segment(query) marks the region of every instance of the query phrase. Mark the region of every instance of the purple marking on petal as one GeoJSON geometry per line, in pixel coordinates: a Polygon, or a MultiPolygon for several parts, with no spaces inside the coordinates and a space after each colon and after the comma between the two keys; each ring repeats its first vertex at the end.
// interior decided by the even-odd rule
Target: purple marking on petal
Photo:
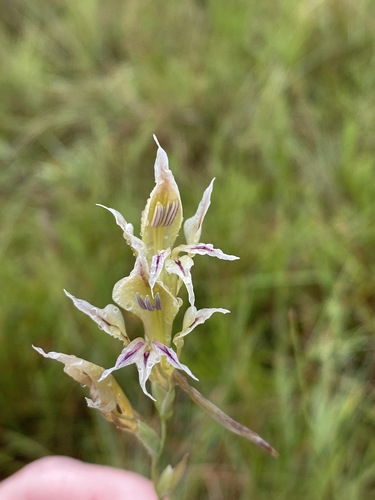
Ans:
{"type": "Polygon", "coordinates": [[[159,253],[156,256],[155,268],[156,272],[159,268],[161,260],[161,257],[159,253]]]}
{"type": "Polygon", "coordinates": [[[124,363],[136,353],[144,344],[144,342],[139,342],[131,349],[127,351],[124,355],[119,361],[119,362],[115,364],[120,364],[122,365],[124,363]]]}
{"type": "Polygon", "coordinates": [[[188,327],[188,329],[192,328],[193,326],[199,322],[199,316],[196,316],[193,321],[188,327]]]}
{"type": "Polygon", "coordinates": [[[143,360],[145,368],[147,365],[147,361],[150,355],[150,351],[146,351],[143,356],[143,360]]]}
{"type": "Polygon", "coordinates": [[[167,360],[173,367],[184,371],[189,375],[196,380],[199,380],[193,374],[188,367],[180,362],[175,351],[171,348],[169,348],[160,342],[158,341],[153,341],[152,344],[167,357],[167,360]]]}
{"type": "Polygon", "coordinates": [[[186,276],[186,273],[184,268],[179,259],[176,259],[175,262],[181,271],[184,276],[186,276]]]}
{"type": "Polygon", "coordinates": [[[153,344],[156,345],[166,356],[168,360],[168,358],[170,359],[176,364],[180,365],[180,363],[175,352],[174,353],[173,349],[169,348],[160,342],[158,341],[154,341],[153,344]]]}
{"type": "Polygon", "coordinates": [[[196,245],[192,248],[196,250],[201,250],[205,251],[209,253],[213,253],[214,251],[213,247],[210,245],[196,245]]]}

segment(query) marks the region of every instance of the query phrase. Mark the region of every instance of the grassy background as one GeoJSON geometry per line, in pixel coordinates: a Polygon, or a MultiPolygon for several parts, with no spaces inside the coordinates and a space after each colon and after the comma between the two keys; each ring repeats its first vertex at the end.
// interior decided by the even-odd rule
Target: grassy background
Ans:
{"type": "MultiPolygon", "coordinates": [[[[31,350],[31,342],[48,350],[72,353],[107,367],[112,365],[120,347],[77,311],[62,292],[63,288],[101,307],[110,302],[113,283],[130,272],[133,259],[110,215],[94,205],[98,202],[120,210],[138,231],[140,213],[153,185],[152,168],[156,150],[151,136],[154,131],[169,155],[188,217],[192,214],[208,181],[216,175],[213,202],[204,227],[204,240],[242,258],[233,264],[197,256],[194,271],[198,307],[229,307],[231,316],[216,316],[188,338],[182,359],[200,379],[198,388],[231,415],[260,433],[281,453],[276,461],[250,444],[225,432],[180,394],[169,436],[169,450],[175,462],[188,450],[191,463],[179,499],[368,499],[375,490],[374,334],[375,324],[375,3],[370,0],[199,1],[121,0],[42,1],[0,0],[0,185],[1,207],[0,244],[0,470],[3,478],[28,462],[46,454],[66,454],[97,463],[107,463],[148,474],[148,458],[130,436],[122,437],[84,403],[83,390],[63,374],[60,365],[44,360],[31,350]]],[[[152,405],[140,392],[135,369],[128,368],[117,377],[138,410],[156,424],[152,405]]],[[[128,318],[130,336],[139,334],[139,324],[128,318]]]]}

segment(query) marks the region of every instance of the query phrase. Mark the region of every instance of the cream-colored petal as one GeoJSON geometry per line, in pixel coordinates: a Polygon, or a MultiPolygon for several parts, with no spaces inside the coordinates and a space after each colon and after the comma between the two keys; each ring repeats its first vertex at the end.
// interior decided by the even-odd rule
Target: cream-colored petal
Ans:
{"type": "Polygon", "coordinates": [[[195,301],[195,297],[193,287],[192,278],[190,270],[194,263],[193,259],[187,255],[185,255],[177,259],[167,259],[165,263],[165,268],[168,273],[176,274],[183,282],[185,284],[188,294],[189,303],[193,306],[195,301]]]}
{"type": "Polygon", "coordinates": [[[221,308],[205,308],[198,310],[193,306],[186,310],[183,322],[183,329],[178,333],[174,336],[173,342],[178,346],[181,341],[181,339],[190,333],[194,328],[203,323],[211,317],[214,313],[218,312],[224,314],[231,312],[229,310],[221,308]]]}
{"type": "Polygon", "coordinates": [[[135,255],[145,254],[146,250],[145,246],[141,239],[140,239],[133,234],[134,229],[132,224],[128,223],[120,213],[116,210],[105,206],[101,204],[97,204],[97,206],[101,207],[107,210],[112,213],[118,226],[123,230],[123,236],[127,243],[132,248],[135,255]]]}
{"type": "Polygon", "coordinates": [[[173,250],[173,255],[177,252],[185,252],[189,254],[196,255],[206,255],[224,260],[238,260],[239,257],[229,254],[225,254],[222,250],[214,248],[212,244],[208,243],[197,243],[199,244],[180,245],[173,250]]]}
{"type": "Polygon", "coordinates": [[[197,244],[200,240],[201,233],[202,229],[202,224],[211,202],[211,195],[213,187],[214,179],[213,179],[205,191],[194,216],[186,220],[184,224],[184,232],[187,244],[197,244]]]}
{"type": "Polygon", "coordinates": [[[170,365],[177,369],[185,371],[189,376],[198,381],[199,380],[191,371],[188,367],[180,362],[176,354],[173,349],[168,347],[157,341],[152,342],[152,349],[157,351],[160,355],[164,355],[170,365]]]}
{"type": "Polygon", "coordinates": [[[171,338],[171,330],[173,321],[178,312],[181,302],[178,298],[174,297],[166,287],[160,282],[156,282],[152,292],[149,283],[149,276],[148,271],[145,267],[144,262],[138,258],[134,268],[129,277],[123,278],[115,284],[113,291],[113,300],[124,309],[137,315],[143,322],[146,338],[151,341],[156,339],[168,344],[171,338]]]}
{"type": "Polygon", "coordinates": [[[126,333],[124,319],[121,312],[118,307],[112,304],[108,304],[103,310],[94,306],[82,299],[78,299],[64,289],[64,293],[72,300],[74,305],[81,311],[88,315],[91,319],[97,323],[100,329],[101,329],[110,335],[123,341],[125,344],[129,344],[129,339],[126,333]]]}
{"type": "Polygon", "coordinates": [[[120,369],[124,367],[137,362],[138,358],[142,357],[144,351],[147,346],[146,341],[140,337],[133,340],[127,347],[123,349],[121,353],[117,359],[115,364],[112,368],[104,370],[99,380],[101,381],[108,377],[112,372],[120,369]]]}
{"type": "Polygon", "coordinates": [[[159,251],[167,248],[172,247],[180,229],[182,222],[182,206],[179,191],[173,175],[168,165],[168,158],[166,153],[160,146],[155,136],[153,136],[158,146],[157,154],[154,168],[156,185],[152,191],[142,214],[141,225],[141,233],[142,239],[147,248],[147,255],[149,259],[159,251]]]}

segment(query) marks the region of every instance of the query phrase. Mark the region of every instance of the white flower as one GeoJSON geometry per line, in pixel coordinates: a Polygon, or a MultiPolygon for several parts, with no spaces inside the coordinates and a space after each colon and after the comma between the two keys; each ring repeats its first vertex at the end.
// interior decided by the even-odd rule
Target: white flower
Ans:
{"type": "Polygon", "coordinates": [[[153,366],[160,362],[164,355],[169,364],[175,368],[184,371],[194,379],[198,380],[192,373],[188,367],[180,362],[175,352],[170,348],[160,342],[155,340],[151,342],[146,341],[140,337],[132,341],[128,346],[124,348],[113,367],[104,371],[99,381],[103,380],[114,371],[134,363],[137,367],[139,372],[139,383],[144,393],[149,397],[155,401],[155,398],[146,390],[146,383],[150,376],[153,366]]]}

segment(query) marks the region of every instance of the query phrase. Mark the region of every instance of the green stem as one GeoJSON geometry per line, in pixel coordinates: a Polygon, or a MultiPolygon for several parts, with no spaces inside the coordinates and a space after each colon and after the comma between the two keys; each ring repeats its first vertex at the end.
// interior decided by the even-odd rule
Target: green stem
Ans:
{"type": "Polygon", "coordinates": [[[163,496],[162,498],[159,494],[157,486],[158,486],[160,476],[159,475],[159,471],[158,467],[160,458],[163,452],[165,444],[167,432],[167,418],[161,415],[160,424],[160,442],[158,452],[155,456],[152,457],[151,468],[151,478],[154,485],[155,490],[158,496],[158,500],[165,500],[163,496]]]}

